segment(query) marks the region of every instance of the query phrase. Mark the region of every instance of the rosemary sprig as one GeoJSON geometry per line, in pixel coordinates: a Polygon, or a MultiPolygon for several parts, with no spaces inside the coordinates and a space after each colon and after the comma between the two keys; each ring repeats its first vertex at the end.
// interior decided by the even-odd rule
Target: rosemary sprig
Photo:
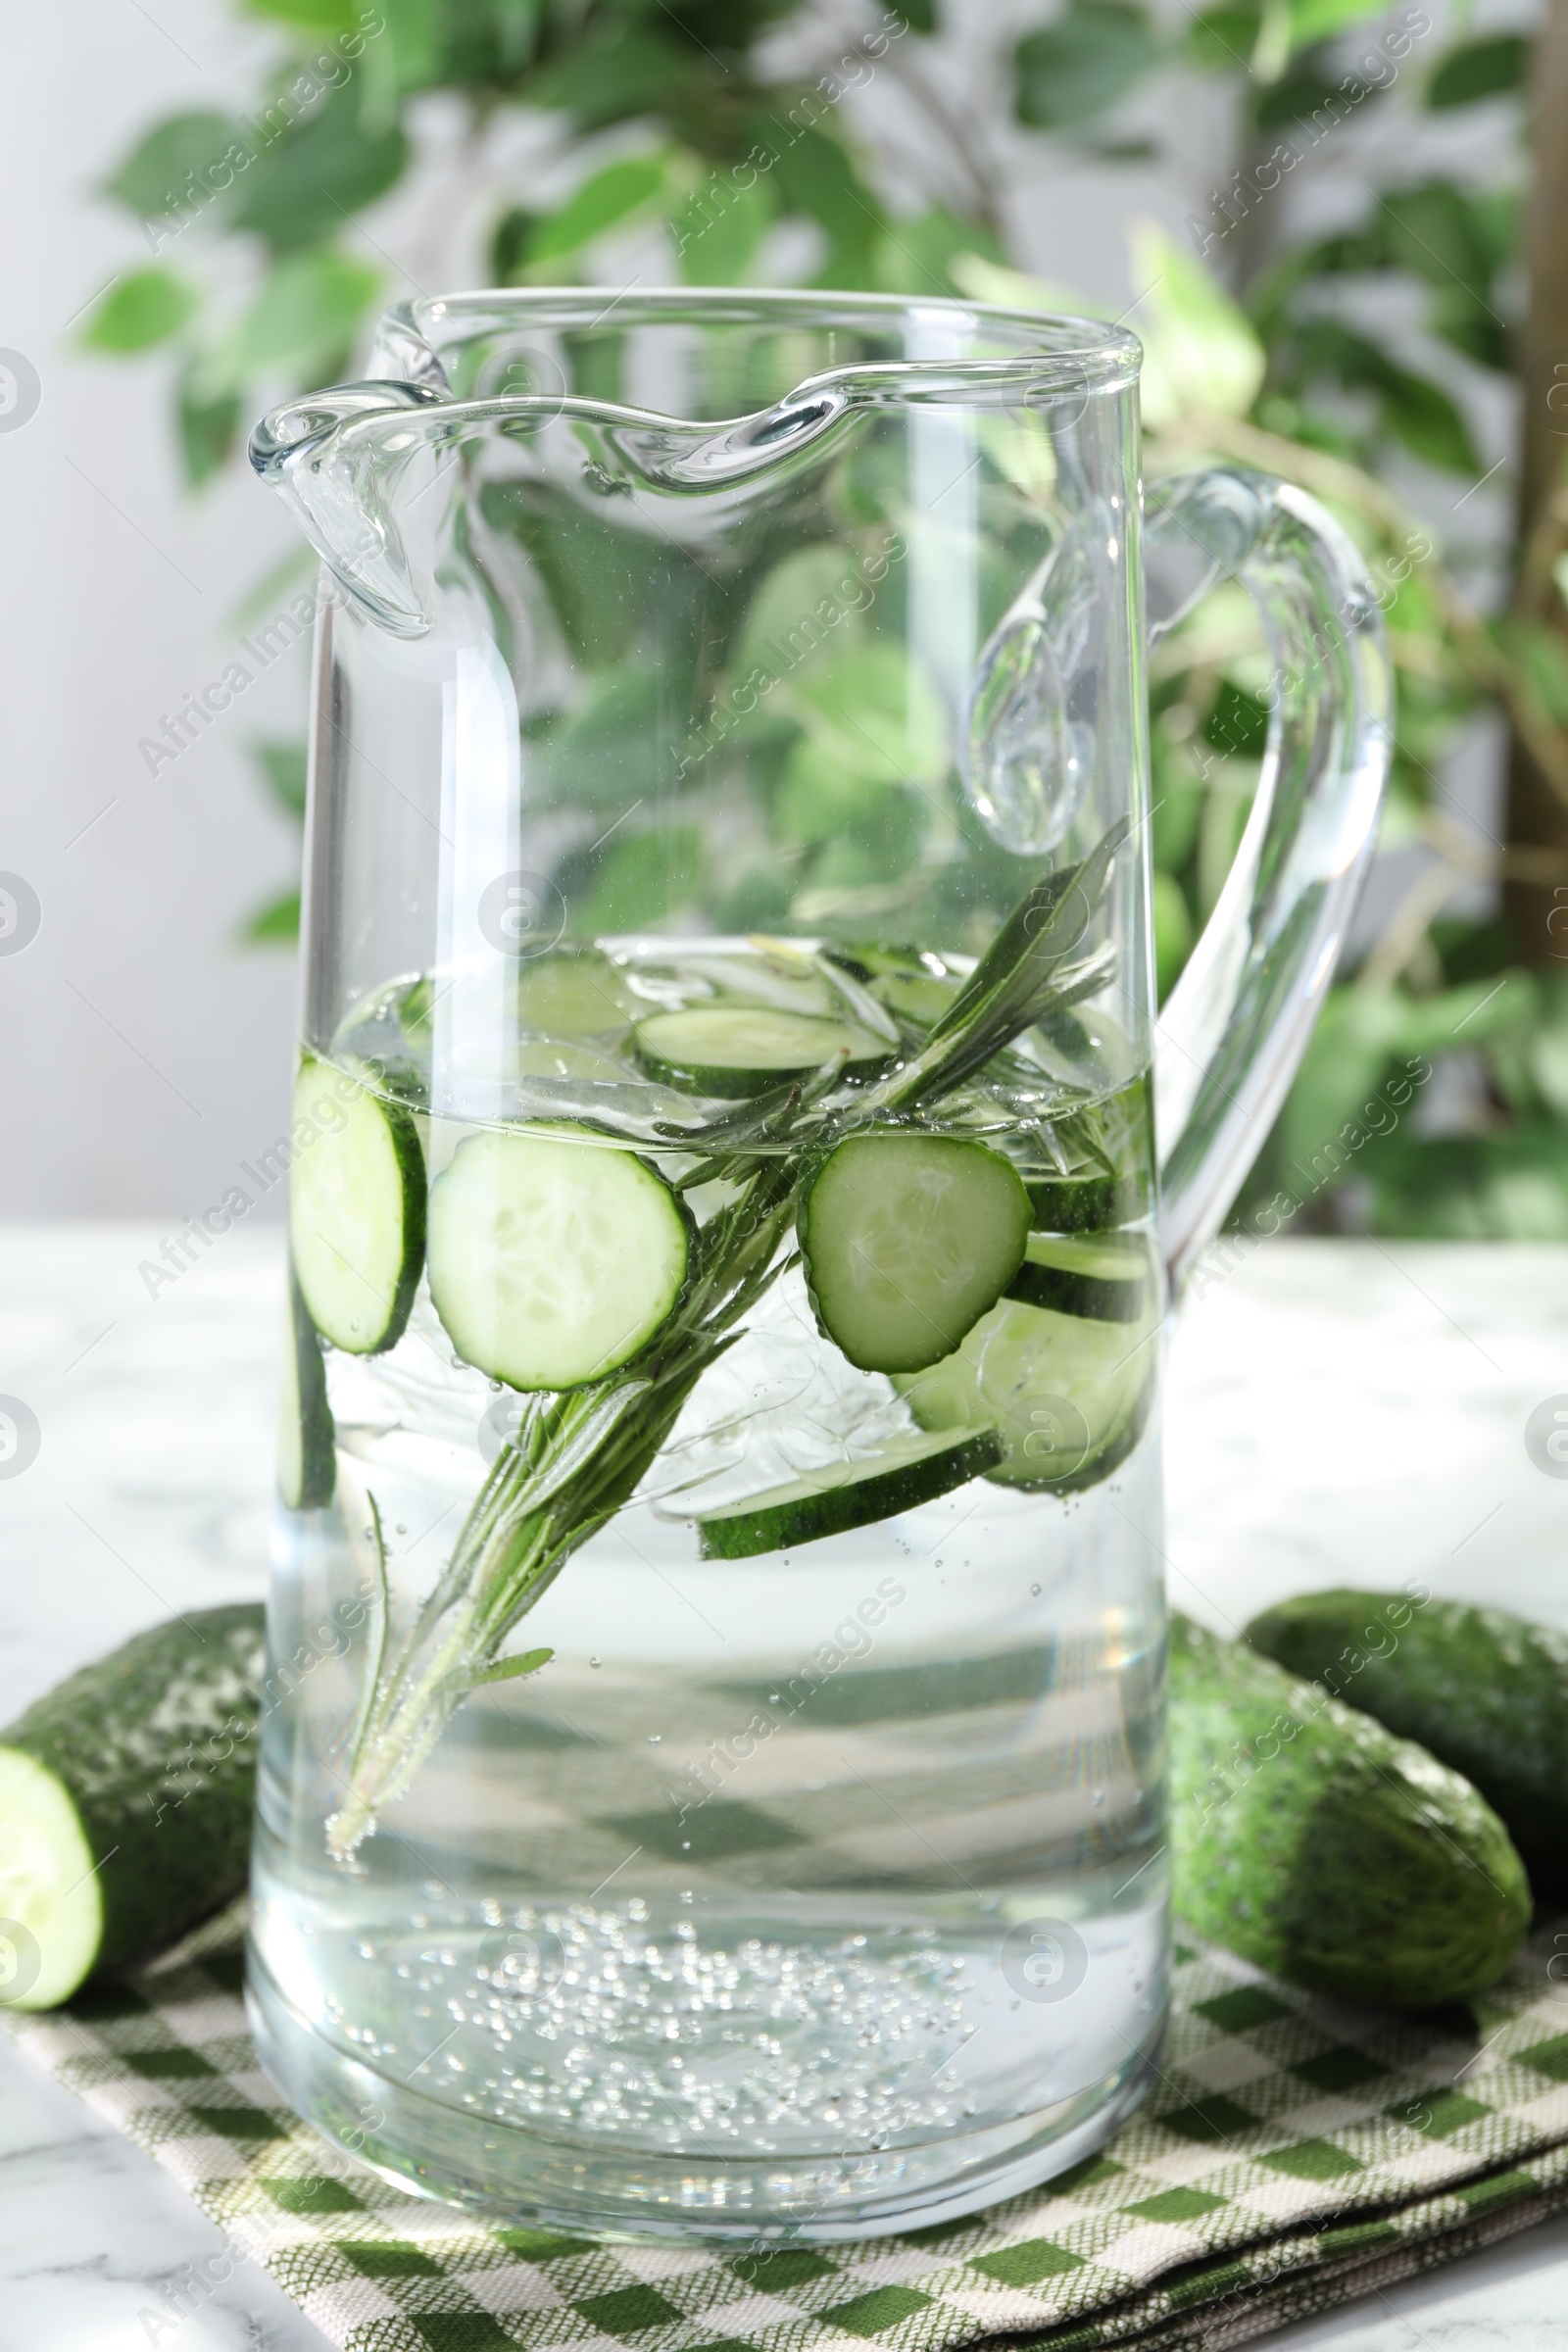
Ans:
{"type": "Polygon", "coordinates": [[[696,1165],[678,1180],[683,1189],[723,1179],[736,1193],[697,1232],[687,1289],[673,1320],[635,1364],[573,1392],[528,1396],[514,1439],[503,1446],[470,1509],[446,1567],[401,1641],[394,1641],[380,1510],[370,1498],[378,1585],[370,1645],[349,1748],[346,1800],[326,1824],[328,1850],[345,1861],[412,1780],[457,1708],[474,1688],[537,1671],[553,1653],[542,1648],[504,1658],[501,1647],[575,1552],[617,1514],[647,1475],[701,1377],[741,1336],[740,1326],[789,1261],[784,1250],[803,1152],[953,1093],[1025,1030],[1079,993],[1063,966],[1090,927],[1129,826],[1117,824],[1082,862],[1044,879],[1020,902],[952,1005],[904,1063],[883,1081],[846,1093],[840,1061],[700,1125],[662,1121],[656,1131],[696,1165]]]}

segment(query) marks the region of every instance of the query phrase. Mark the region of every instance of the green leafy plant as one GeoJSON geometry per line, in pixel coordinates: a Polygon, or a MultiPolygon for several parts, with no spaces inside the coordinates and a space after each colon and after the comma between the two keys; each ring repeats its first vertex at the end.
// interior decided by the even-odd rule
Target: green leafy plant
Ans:
{"type": "MultiPolygon", "coordinates": [[[[1568,871],[1568,513],[1550,356],[1568,345],[1557,252],[1568,217],[1568,152],[1544,112],[1529,165],[1526,86],[1568,87],[1568,22],[1553,8],[1542,34],[1445,32],[1432,9],[1343,0],[1243,0],[1178,19],[1131,0],[1063,0],[1024,29],[978,30],[1022,130],[1108,170],[1160,154],[1159,124],[1194,78],[1221,86],[1234,151],[1176,240],[1148,225],[1133,232],[1152,472],[1217,457],[1280,473],[1328,503],[1366,552],[1385,607],[1400,684],[1398,742],[1384,846],[1428,853],[1403,901],[1341,991],[1245,1204],[1274,1197],[1306,1119],[1338,1115],[1344,1092],[1321,1082],[1331,1057],[1373,1087],[1418,1051],[1446,1068],[1447,1082],[1301,1208],[1305,1223],[1356,1215],[1395,1230],[1568,1233],[1568,1114],[1547,1083],[1568,871]],[[1468,498],[1484,468],[1463,385],[1528,379],[1518,542],[1506,562],[1471,532],[1468,498]],[[1507,840],[1481,839],[1445,811],[1440,774],[1463,732],[1490,710],[1504,715],[1513,745],[1507,840]],[[1514,121],[1516,167],[1495,186],[1403,163],[1419,124],[1488,108],[1514,121]],[[1357,187],[1355,216],[1330,235],[1297,233],[1290,189],[1331,172],[1357,187]],[[1458,922],[1451,902],[1475,882],[1505,886],[1504,920],[1458,922]],[[1461,1017],[1476,982],[1502,993],[1510,1024],[1461,1017]]],[[[617,239],[661,238],[663,274],[706,284],[788,278],[1084,309],[1082,295],[1009,267],[1006,197],[989,139],[947,85],[932,5],[867,9],[848,38],[789,0],[255,0],[278,43],[246,114],[183,113],[155,125],[110,175],[107,192],[140,220],[154,258],[115,282],[86,320],[85,341],[105,353],[172,359],[178,442],[193,485],[231,461],[242,421],[275,397],[347,371],[368,318],[399,281],[362,216],[416,173],[431,100],[457,107],[456,163],[425,203],[466,221],[481,207],[491,281],[516,285],[613,275],[617,239]],[[875,74],[894,78],[919,135],[895,161],[919,203],[890,200],[888,162],[852,129],[853,91],[875,74]]],[[[1266,735],[1267,656],[1240,595],[1222,589],[1156,652],[1152,682],[1157,973],[1168,992],[1217,896],[1251,804],[1266,735]]],[[[898,864],[903,797],[843,757],[829,665],[799,678],[779,740],[790,827],[823,893],[868,887],[898,864]],[[870,835],[845,832],[845,794],[876,800],[870,835]]],[[[562,618],[607,665],[606,685],[561,735],[579,779],[591,779],[596,745],[625,744],[651,678],[619,670],[587,575],[552,583],[562,618]]],[[[678,894],[701,845],[668,831],[605,861],[600,915],[618,922],[651,883],[678,894]]],[[[253,940],[291,937],[298,898],[286,892],[252,919],[253,940]]],[[[777,916],[776,879],[735,920],[777,916]]],[[[292,806],[293,782],[264,754],[269,786],[292,806]]]]}
{"type": "MultiPolygon", "coordinates": [[[[1428,853],[1378,937],[1333,995],[1292,1097],[1237,1210],[1245,1224],[1283,1200],[1301,1227],[1365,1221],[1381,1232],[1548,1237],[1568,1236],[1568,1126],[1553,1079],[1568,867],[1568,503],[1548,355],[1560,349],[1568,194],[1551,98],[1568,76],[1568,17],[1548,9],[1538,44],[1518,32],[1445,39],[1435,8],[1371,8],[1351,0],[1284,0],[1217,9],[1175,29],[1153,12],[1074,3],[1019,47],[1018,113],[1090,153],[1118,154],[1117,124],[1157,76],[1203,75],[1228,87],[1235,151],[1178,241],[1135,230],[1151,474],[1208,456],[1256,466],[1308,489],[1334,512],[1367,557],[1387,618],[1399,686],[1397,742],[1383,846],[1428,853]],[[1505,718],[1512,747],[1506,840],[1481,836],[1446,808],[1441,774],[1465,731],[1489,710],[1505,718]],[[1406,167],[1424,119],[1500,108],[1515,128],[1508,173],[1496,186],[1406,167]],[[1523,375],[1529,396],[1518,465],[1488,467],[1472,437],[1476,388],[1523,375]],[[1334,170],[1358,188],[1358,219],[1328,236],[1296,234],[1285,183],[1334,170]],[[1465,510],[1483,475],[1518,500],[1513,549],[1486,542],[1465,510]],[[1475,883],[1505,886],[1502,918],[1458,920],[1451,903],[1475,883]],[[1414,1064],[1419,1088],[1392,1117],[1386,1090],[1414,1064]],[[1397,86],[1405,112],[1402,138],[1390,121],[1397,86]],[[1531,78],[1540,94],[1530,155],[1531,78]]],[[[1152,667],[1155,907],[1159,984],[1167,992],[1218,896],[1250,808],[1267,736],[1267,657],[1244,600],[1223,590],[1156,652],[1152,667]]],[[[958,265],[967,291],[1059,305],[1063,293],[980,265],[958,265]]]]}

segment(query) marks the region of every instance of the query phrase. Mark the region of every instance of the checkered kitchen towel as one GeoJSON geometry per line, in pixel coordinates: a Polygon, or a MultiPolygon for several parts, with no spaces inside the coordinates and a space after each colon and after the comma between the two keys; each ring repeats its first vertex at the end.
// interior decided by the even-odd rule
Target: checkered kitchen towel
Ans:
{"type": "Polygon", "coordinates": [[[789,2247],[761,2257],[666,2246],[598,2246],[546,2230],[482,2229],[463,2214],[408,2197],[324,2144],[282,2106],[259,2067],[245,2029],[237,1936],[228,1925],[124,1985],[96,1991],[60,2014],[10,2018],[20,2043],[175,2177],[228,2238],[227,2259],[258,2259],[334,2345],[361,2352],[950,2352],[1000,2336],[1061,2352],[1104,2344],[1211,2352],[1479,2247],[1568,2205],[1568,1987],[1550,1982],[1551,1931],[1538,1936],[1503,1984],[1473,2007],[1418,2023],[1308,1998],[1215,1951],[1179,1949],[1173,2030],[1156,2093],[1103,2153],[1037,2191],[965,2221],[852,2247],[789,2247]]]}

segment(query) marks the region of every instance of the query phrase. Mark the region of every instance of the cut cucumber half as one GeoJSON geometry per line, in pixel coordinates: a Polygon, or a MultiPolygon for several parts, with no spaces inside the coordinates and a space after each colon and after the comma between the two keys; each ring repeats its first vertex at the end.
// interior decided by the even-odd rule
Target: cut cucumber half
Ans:
{"type": "Polygon", "coordinates": [[[649,1073],[666,1082],[721,1098],[746,1098],[808,1074],[841,1057],[851,1075],[865,1076],[888,1060],[889,1045],[856,1024],[760,1006],[729,1004],[699,1006],[655,1014],[639,1023],[634,1034],[637,1054],[649,1073]]]}
{"type": "Polygon", "coordinates": [[[345,1352],[369,1355],[393,1348],[407,1324],[422,1263],[425,1214],[425,1173],[414,1117],[405,1105],[375,1094],[349,1073],[306,1056],[294,1090],[294,1135],[304,1126],[309,1141],[296,1143],[290,1172],[290,1234],[292,1262],[309,1317],[322,1336],[345,1352]]]}
{"type": "Polygon", "coordinates": [[[1122,1323],[1140,1322],[1148,1315],[1153,1297],[1154,1279],[1151,1249],[1142,1236],[1096,1236],[1060,1237],[1030,1234],[1025,1260],[1007,1288],[1007,1298],[1066,1315],[1122,1323]]]}
{"type": "Polygon", "coordinates": [[[335,1428],[328,1400],[325,1370],[317,1334],[291,1269],[288,1284],[288,1306],[282,1355],[277,1468],[280,1496],[287,1507],[298,1511],[323,1507],[333,1499],[336,1476],[335,1428]]]}
{"type": "Polygon", "coordinates": [[[1136,1212],[1136,1181],[1096,1171],[1045,1178],[1026,1179],[1035,1226],[1038,1231],[1065,1234],[1097,1231],[1119,1224],[1136,1212]]]}
{"type": "Polygon", "coordinates": [[[7,1918],[0,1928],[0,2002],[25,2009],[49,2008],[68,1996],[90,1972],[102,1941],[103,1907],[95,1873],[96,1859],[68,1788],[50,1770],[20,1748],[0,1745],[0,1817],[6,1849],[3,1894],[7,1918]]]}
{"type": "Polygon", "coordinates": [[[950,1357],[916,1376],[894,1379],[920,1426],[934,1432],[990,1423],[1003,1441],[1003,1458],[986,1474],[993,1483],[1057,1493],[1075,1492],[1104,1479],[1133,1448],[1147,1419],[1157,1350],[1157,1319],[1152,1313],[1142,1325],[1078,1318],[1004,1299],[976,1324],[950,1357]]]}
{"type": "Polygon", "coordinates": [[[1023,1261],[1029,1227],[1029,1201],[1023,1183],[1009,1162],[981,1143],[955,1138],[885,1132],[849,1138],[827,1154],[800,1195],[798,1229],[813,1307],[822,1330],[859,1370],[910,1373],[941,1361],[1006,1289],[1023,1261]]]}
{"type": "Polygon", "coordinates": [[[430,1291],[443,1326],[463,1359],[490,1377],[524,1392],[568,1390],[607,1376],[637,1354],[673,1313],[687,1277],[690,1227],[682,1204],[659,1174],[634,1152],[605,1145],[587,1132],[564,1126],[548,1132],[495,1129],[467,1137],[430,1190],[428,1249],[430,1291]]]}
{"type": "Polygon", "coordinates": [[[864,1459],[837,1464],[701,1516],[698,1522],[703,1558],[733,1559],[788,1548],[871,1524],[918,1507],[994,1467],[1004,1451],[994,1429],[971,1430],[897,1438],[864,1459]]]}
{"type": "Polygon", "coordinates": [[[0,2004],[39,2010],[66,1999],[87,1976],[170,1943],[244,1886],[249,1851],[265,1655],[263,1609],[256,1603],[198,1610],[143,1633],[49,1691],[0,1736],[0,2004]]]}

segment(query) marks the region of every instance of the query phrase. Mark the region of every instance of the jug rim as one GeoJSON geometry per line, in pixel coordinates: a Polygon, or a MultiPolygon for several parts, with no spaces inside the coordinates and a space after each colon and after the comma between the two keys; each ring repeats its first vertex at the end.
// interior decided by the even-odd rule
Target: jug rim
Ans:
{"type": "MultiPolygon", "coordinates": [[[[848,418],[866,410],[928,406],[1008,410],[1019,404],[1067,402],[1080,416],[1091,401],[1135,391],[1143,349],[1131,331],[1110,322],[948,299],[828,290],[579,287],[508,289],[412,297],[382,314],[364,377],[291,399],[259,419],[248,446],[254,471],[283,496],[342,585],[369,615],[396,636],[423,636],[432,622],[414,587],[395,509],[417,452],[450,453],[476,436],[528,437],[564,424],[593,444],[584,478],[598,497],[640,488],[687,511],[695,493],[724,497],[828,451],[848,418]],[[662,366],[634,405],[571,387],[548,335],[581,333],[612,319],[612,332],[720,324],[825,333],[828,349],[800,355],[802,371],[761,406],[736,413],[701,399],[668,401],[662,366]],[[861,335],[862,347],[843,354],[833,348],[834,330],[861,335]],[[517,390],[506,379],[523,369],[530,388],[517,390]]],[[[1136,410],[1125,424],[1136,443],[1136,410]]]]}
{"type": "MultiPolygon", "coordinates": [[[[578,331],[610,322],[622,327],[659,324],[786,324],[833,331],[869,330],[903,320],[912,333],[993,343],[984,353],[937,349],[892,362],[901,371],[984,372],[1006,363],[1029,366],[1040,377],[1098,391],[1138,375],[1144,354],[1138,336],[1117,322],[1072,313],[1016,308],[958,297],[832,289],[669,286],[613,288],[582,285],[463,290],[410,297],[385,309],[376,322],[370,370],[418,384],[441,399],[454,399],[443,356],[492,321],[498,326],[525,324],[578,331]],[[1004,334],[1009,348],[994,348],[1004,334]]],[[[854,361],[832,367],[833,373],[854,371],[854,361]]]]}

